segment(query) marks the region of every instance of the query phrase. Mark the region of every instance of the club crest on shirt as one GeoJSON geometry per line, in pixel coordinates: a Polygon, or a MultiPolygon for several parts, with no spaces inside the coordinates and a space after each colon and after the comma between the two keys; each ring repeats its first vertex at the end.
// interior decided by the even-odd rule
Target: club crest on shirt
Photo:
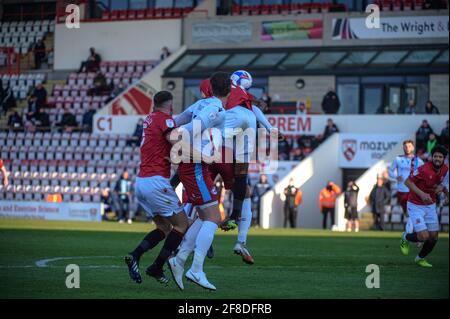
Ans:
{"type": "Polygon", "coordinates": [[[166,122],[167,127],[169,128],[173,128],[175,125],[173,120],[171,119],[167,119],[166,122]]]}

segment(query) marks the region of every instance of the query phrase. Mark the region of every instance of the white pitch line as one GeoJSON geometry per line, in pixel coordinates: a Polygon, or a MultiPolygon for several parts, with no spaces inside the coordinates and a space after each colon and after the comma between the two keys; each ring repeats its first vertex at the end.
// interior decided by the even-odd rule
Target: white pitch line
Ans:
{"type": "Polygon", "coordinates": [[[48,263],[57,261],[62,260],[79,259],[83,259],[102,258],[120,258],[116,256],[76,256],[74,257],[57,257],[48,259],[44,259],[36,261],[35,263],[37,267],[42,268],[49,267],[48,263]]]}

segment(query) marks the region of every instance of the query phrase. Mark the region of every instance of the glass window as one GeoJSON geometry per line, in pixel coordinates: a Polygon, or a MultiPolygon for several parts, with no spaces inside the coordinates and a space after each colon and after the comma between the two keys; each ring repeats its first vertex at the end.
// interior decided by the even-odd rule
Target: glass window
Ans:
{"type": "Polygon", "coordinates": [[[270,68],[273,67],[286,56],[286,53],[265,53],[258,57],[256,61],[252,63],[252,66],[257,67],[266,67],[270,68]]]}
{"type": "Polygon", "coordinates": [[[307,64],[305,68],[308,69],[321,69],[330,68],[334,66],[339,60],[343,58],[346,53],[344,52],[322,52],[317,56],[309,63],[307,64]]]}
{"type": "Polygon", "coordinates": [[[419,50],[415,51],[411,51],[413,52],[402,62],[402,65],[407,64],[429,64],[437,55],[440,51],[438,50],[419,50]]]}
{"type": "Polygon", "coordinates": [[[169,71],[170,72],[183,72],[185,71],[201,57],[201,55],[199,54],[190,54],[186,55],[172,67],[169,71]]]}
{"type": "Polygon", "coordinates": [[[225,68],[229,68],[240,67],[248,65],[257,55],[256,53],[245,53],[241,54],[235,54],[225,63],[223,67],[225,68]]]}
{"type": "Polygon", "coordinates": [[[241,1],[243,6],[252,6],[259,5],[261,4],[261,0],[243,0],[241,1]]]}
{"type": "Polygon", "coordinates": [[[180,8],[193,7],[193,0],[175,0],[175,6],[176,8],[180,8]]]}
{"type": "Polygon", "coordinates": [[[130,0],[130,9],[143,9],[147,8],[147,0],[130,0]]]}
{"type": "Polygon", "coordinates": [[[360,87],[359,84],[338,84],[337,89],[337,94],[339,97],[341,104],[341,106],[339,110],[339,114],[359,114],[359,95],[360,97],[359,91],[360,87]]]}
{"type": "Polygon", "coordinates": [[[172,8],[174,4],[174,0],[155,0],[155,8],[172,8]]]}
{"type": "Polygon", "coordinates": [[[279,5],[283,4],[283,0],[263,0],[262,3],[264,5],[279,5]]]}
{"type": "Polygon", "coordinates": [[[403,51],[384,51],[379,54],[375,59],[375,60],[371,62],[370,66],[385,65],[395,65],[409,52],[405,50],[401,50],[403,51]]]}
{"type": "Polygon", "coordinates": [[[434,62],[433,64],[449,64],[449,50],[445,50],[434,62]]]}
{"type": "Polygon", "coordinates": [[[288,69],[288,67],[294,66],[298,67],[302,67],[308,63],[314,56],[317,52],[307,52],[303,53],[293,53],[289,55],[289,56],[280,66],[281,69],[288,69]]]}
{"type": "Polygon", "coordinates": [[[195,71],[207,69],[214,69],[218,67],[229,55],[227,54],[211,54],[203,57],[196,65],[192,70],[195,71]]]}
{"type": "Polygon", "coordinates": [[[339,64],[339,67],[343,66],[347,67],[356,66],[361,66],[366,64],[374,57],[377,52],[378,51],[366,51],[364,52],[353,52],[347,57],[339,64]]]}
{"type": "Polygon", "coordinates": [[[121,10],[128,9],[128,1],[118,0],[111,0],[111,7],[110,5],[111,10],[121,10]]]}

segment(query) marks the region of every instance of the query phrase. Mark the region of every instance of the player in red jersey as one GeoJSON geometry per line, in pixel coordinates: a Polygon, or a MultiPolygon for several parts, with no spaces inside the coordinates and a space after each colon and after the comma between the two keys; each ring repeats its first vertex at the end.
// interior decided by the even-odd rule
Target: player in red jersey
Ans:
{"type": "Polygon", "coordinates": [[[432,161],[423,165],[418,168],[414,166],[414,161],[412,161],[410,175],[404,183],[410,190],[407,207],[413,229],[413,233],[404,233],[401,240],[401,252],[405,255],[409,255],[409,242],[424,242],[423,246],[415,260],[416,264],[422,267],[429,268],[433,266],[424,259],[433,249],[437,242],[438,238],[439,224],[436,207],[436,199],[438,194],[445,193],[445,200],[448,204],[448,166],[443,163],[448,153],[443,146],[436,146],[432,152],[432,161]]]}
{"type": "Polygon", "coordinates": [[[2,159],[0,159],[0,170],[2,174],[3,178],[3,186],[6,187],[9,185],[8,177],[8,173],[2,159]]]}
{"type": "Polygon", "coordinates": [[[165,238],[164,244],[154,263],[147,268],[146,273],[162,283],[167,283],[169,279],[163,274],[163,266],[168,257],[175,251],[181,242],[188,227],[188,218],[183,212],[183,207],[169,182],[171,165],[170,154],[173,142],[169,138],[171,132],[176,126],[172,116],[172,109],[173,99],[172,94],[166,91],[161,91],[154,95],[154,110],[145,120],[143,124],[143,137],[141,147],[141,160],[139,172],[136,181],[136,193],[138,202],[153,219],[157,228],[146,235],[142,241],[125,259],[131,279],[138,283],[143,282],[139,270],[139,259],[147,251],[153,248],[165,238]]]}

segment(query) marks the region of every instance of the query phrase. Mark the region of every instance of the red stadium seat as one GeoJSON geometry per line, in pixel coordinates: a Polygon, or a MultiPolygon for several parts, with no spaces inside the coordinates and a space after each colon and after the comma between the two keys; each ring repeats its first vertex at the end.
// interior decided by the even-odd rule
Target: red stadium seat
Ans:
{"type": "Polygon", "coordinates": [[[102,14],[102,20],[109,20],[110,18],[110,12],[108,11],[103,11],[102,14]]]}
{"type": "Polygon", "coordinates": [[[423,0],[415,0],[414,6],[414,10],[422,10],[424,9],[425,1],[423,0]]]}
{"type": "Polygon", "coordinates": [[[128,10],[117,10],[119,11],[118,14],[118,19],[121,20],[126,20],[128,17],[128,10]]]}
{"type": "Polygon", "coordinates": [[[233,5],[232,8],[232,15],[240,15],[241,13],[241,6],[235,5],[233,5]]]}
{"type": "Polygon", "coordinates": [[[412,0],[404,0],[403,3],[403,10],[413,10],[414,8],[414,1],[412,0]]]}
{"type": "Polygon", "coordinates": [[[136,10],[128,10],[127,14],[127,18],[131,20],[136,19],[136,14],[137,14],[136,10]]]}
{"type": "Polygon", "coordinates": [[[394,0],[392,6],[393,10],[396,11],[401,11],[403,8],[403,1],[401,0],[394,0]]]}
{"type": "Polygon", "coordinates": [[[138,9],[140,10],[136,10],[136,19],[144,19],[146,16],[146,10],[144,9],[138,9]]]}

